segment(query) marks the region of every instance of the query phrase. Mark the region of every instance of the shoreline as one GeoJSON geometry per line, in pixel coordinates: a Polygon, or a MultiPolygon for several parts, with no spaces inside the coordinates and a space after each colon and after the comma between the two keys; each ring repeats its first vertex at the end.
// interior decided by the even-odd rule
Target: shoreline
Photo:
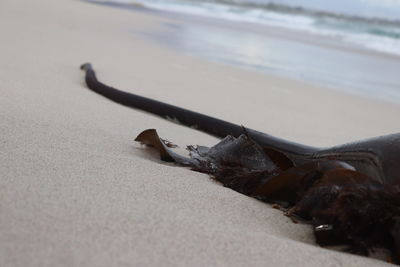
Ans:
{"type": "Polygon", "coordinates": [[[328,35],[320,35],[305,31],[292,29],[281,26],[275,25],[262,24],[248,21],[238,21],[225,19],[214,17],[209,17],[200,15],[181,12],[171,10],[153,9],[142,4],[135,4],[112,2],[98,2],[95,0],[81,0],[94,4],[116,8],[132,10],[163,17],[174,20],[179,20],[185,22],[191,21],[207,24],[216,24],[236,29],[241,28],[244,30],[249,30],[258,31],[262,33],[269,33],[275,35],[280,38],[286,38],[292,40],[304,42],[313,44],[326,46],[337,49],[341,49],[357,53],[382,57],[387,59],[400,60],[400,54],[384,52],[365,47],[357,46],[353,43],[340,42],[333,37],[328,35]],[[321,40],[323,39],[327,39],[327,41],[321,40]]]}
{"type": "Polygon", "coordinates": [[[310,226],[293,223],[280,212],[263,203],[223,187],[205,175],[161,162],[132,139],[144,129],[156,128],[161,136],[183,147],[190,144],[213,145],[218,139],[144,113],[118,105],[88,90],[84,84],[84,76],[79,67],[84,62],[92,62],[100,81],[117,88],[200,112],[297,142],[318,146],[328,146],[358,139],[400,131],[400,126],[396,124],[400,106],[345,94],[322,87],[198,59],[160,46],[132,33],[157,30],[170,20],[152,15],[68,0],[24,2],[5,0],[0,4],[0,26],[3,36],[0,46],[0,91],[1,131],[0,170],[3,176],[0,180],[0,237],[0,266],[11,266],[260,266],[266,262],[276,266],[295,266],[347,265],[364,267],[371,266],[393,266],[385,262],[327,249],[316,246],[310,226]]]}
{"type": "Polygon", "coordinates": [[[93,3],[103,5],[113,8],[124,9],[140,12],[169,20],[158,29],[150,32],[135,32],[148,40],[175,51],[185,53],[191,56],[206,59],[210,61],[234,66],[244,69],[278,76],[330,88],[358,96],[365,96],[400,105],[400,91],[397,86],[400,82],[396,71],[400,66],[400,57],[396,55],[390,55],[345,43],[328,36],[324,37],[283,28],[244,22],[242,23],[214,18],[210,18],[171,11],[158,10],[124,4],[112,3],[97,3],[93,3]],[[242,47],[235,45],[243,43],[242,47]]]}

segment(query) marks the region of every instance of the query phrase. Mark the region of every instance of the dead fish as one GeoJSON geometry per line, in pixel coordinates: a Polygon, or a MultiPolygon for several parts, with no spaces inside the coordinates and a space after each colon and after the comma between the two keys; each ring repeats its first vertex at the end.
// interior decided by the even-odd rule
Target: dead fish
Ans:
{"type": "Polygon", "coordinates": [[[162,160],[174,162],[208,174],[228,187],[234,190],[270,203],[274,203],[285,209],[287,215],[309,223],[313,225],[317,243],[323,246],[336,245],[347,245],[349,252],[366,255],[376,248],[383,248],[389,251],[394,262],[400,264],[400,133],[377,137],[327,148],[319,148],[296,143],[222,120],[172,105],[116,89],[99,82],[90,63],[85,63],[80,68],[86,72],[85,78],[88,88],[111,100],[126,106],[142,110],[222,139],[221,142],[210,148],[199,146],[189,146],[190,157],[185,157],[174,152],[169,143],[160,138],[154,129],[147,130],[138,135],[137,141],[155,148],[159,151],[162,160]]]}

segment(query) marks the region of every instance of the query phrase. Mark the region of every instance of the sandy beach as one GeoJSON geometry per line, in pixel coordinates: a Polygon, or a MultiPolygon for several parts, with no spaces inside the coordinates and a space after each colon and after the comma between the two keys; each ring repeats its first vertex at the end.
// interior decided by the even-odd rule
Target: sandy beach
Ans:
{"type": "Polygon", "coordinates": [[[218,139],[135,110],[123,107],[97,95],[87,89],[79,65],[85,62],[93,63],[99,79],[112,86],[204,113],[291,140],[317,146],[327,146],[400,131],[398,120],[400,106],[365,98],[353,96],[329,89],[210,62],[179,53],[145,40],[135,33],[156,29],[168,20],[164,18],[142,12],[111,8],[73,0],[58,0],[17,1],[5,0],[0,2],[0,114],[1,118],[0,153],[0,266],[364,266],[385,266],[390,264],[377,260],[322,248],[315,245],[312,229],[306,225],[293,223],[279,211],[265,204],[224,187],[202,174],[161,162],[151,153],[133,141],[137,134],[147,128],[156,128],[162,136],[183,147],[189,144],[214,145],[218,139]]]}

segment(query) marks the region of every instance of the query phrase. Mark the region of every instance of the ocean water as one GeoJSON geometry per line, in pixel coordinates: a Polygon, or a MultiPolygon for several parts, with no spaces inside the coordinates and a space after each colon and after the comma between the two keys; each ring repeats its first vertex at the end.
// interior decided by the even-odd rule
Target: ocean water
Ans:
{"type": "Polygon", "coordinates": [[[173,17],[181,22],[163,25],[161,31],[141,33],[146,37],[188,54],[216,61],[264,72],[332,87],[347,92],[371,97],[400,104],[400,0],[338,0],[334,1],[300,0],[282,0],[273,2],[265,0],[91,0],[90,2],[102,3],[116,7],[152,10],[161,15],[173,17]]]}
{"type": "Polygon", "coordinates": [[[336,0],[334,6],[327,1],[283,0],[273,2],[262,0],[202,0],[100,0],[96,2],[109,2],[141,5],[148,8],[222,19],[230,21],[245,22],[278,27],[310,33],[324,37],[332,37],[347,43],[383,53],[400,55],[400,0],[336,0]]]}

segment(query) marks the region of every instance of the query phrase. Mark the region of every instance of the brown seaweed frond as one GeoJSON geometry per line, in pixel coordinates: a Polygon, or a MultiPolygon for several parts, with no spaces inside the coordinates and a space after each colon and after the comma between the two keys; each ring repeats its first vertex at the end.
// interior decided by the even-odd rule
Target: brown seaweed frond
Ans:
{"type": "MultiPolygon", "coordinates": [[[[313,225],[328,224],[332,226],[332,231],[343,239],[345,239],[350,251],[355,253],[367,255],[371,249],[378,248],[386,248],[391,250],[392,254],[397,257],[396,244],[399,241],[394,227],[400,217],[400,193],[384,188],[367,187],[360,185],[352,184],[342,187],[336,191],[330,202],[328,201],[326,206],[318,209],[314,207],[312,210],[306,211],[304,206],[300,203],[296,205],[294,213],[298,212],[302,213],[306,212],[312,219],[313,225]]],[[[325,240],[321,239],[316,241],[322,245],[328,245],[325,240]]]]}
{"type": "Polygon", "coordinates": [[[209,174],[212,178],[220,182],[225,186],[243,194],[254,197],[266,202],[279,204],[281,208],[290,208],[286,214],[293,219],[299,219],[314,225],[316,242],[322,246],[339,245],[346,245],[349,252],[366,255],[375,248],[384,248],[390,251],[394,261],[400,262],[400,191],[397,187],[387,188],[376,182],[367,175],[356,171],[354,167],[345,162],[333,160],[316,160],[297,166],[283,153],[274,149],[266,147],[261,147],[245,134],[235,138],[229,135],[213,147],[195,146],[187,146],[191,157],[186,157],[176,154],[165,141],[159,138],[156,130],[145,130],[135,140],[158,149],[162,160],[173,161],[179,165],[191,167],[193,170],[209,174]]]}

